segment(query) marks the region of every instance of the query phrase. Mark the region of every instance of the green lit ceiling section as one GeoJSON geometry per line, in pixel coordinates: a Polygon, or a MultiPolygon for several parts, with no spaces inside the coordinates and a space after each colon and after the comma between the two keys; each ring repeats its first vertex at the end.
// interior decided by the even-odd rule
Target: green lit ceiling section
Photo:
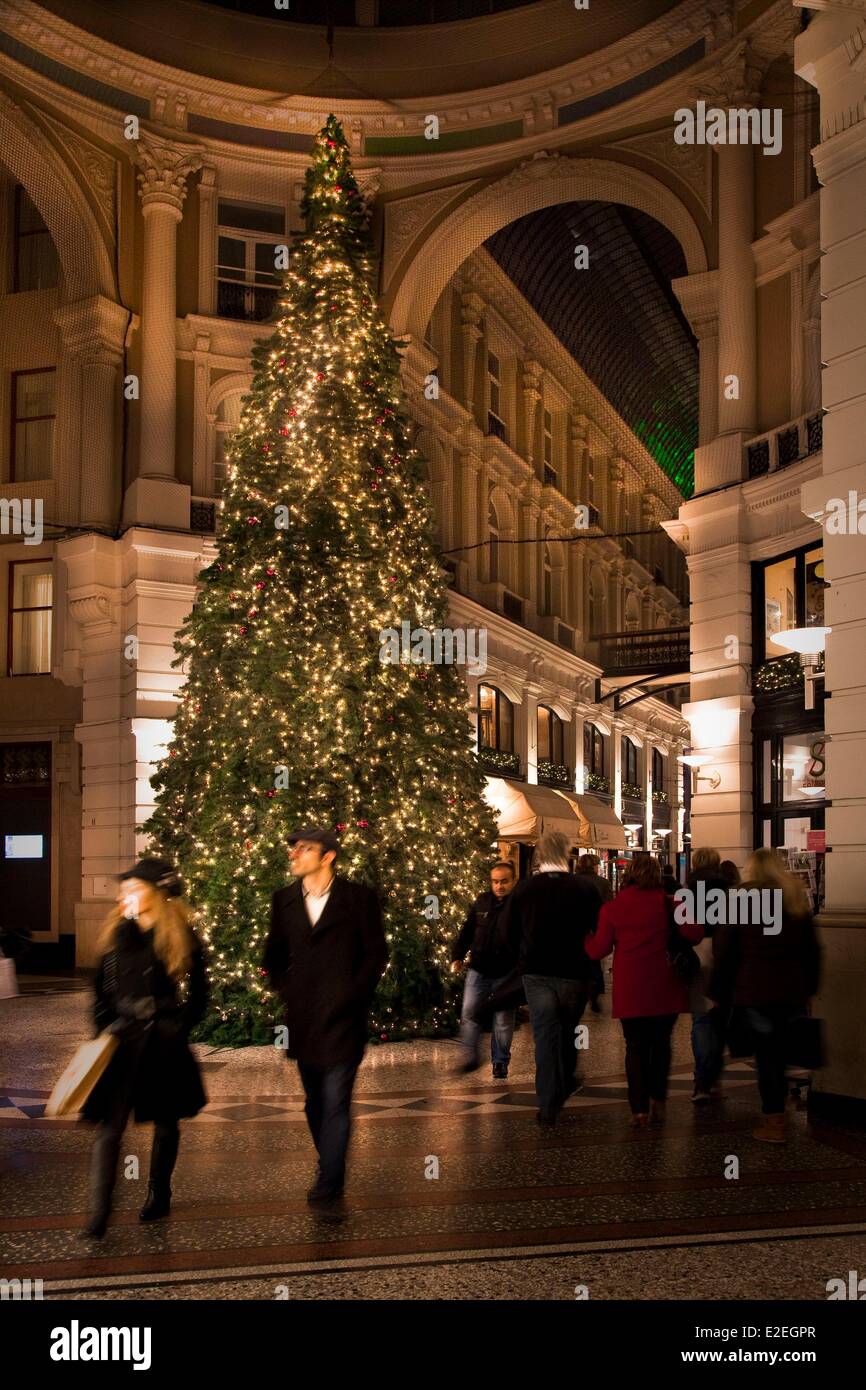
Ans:
{"type": "Polygon", "coordinates": [[[682,248],[666,228],[642,212],[620,205],[583,201],[544,209],[511,223],[487,241],[487,249],[683,494],[690,497],[694,486],[694,453],[698,440],[698,346],[671,287],[671,281],[687,272],[682,248]],[[575,245],[587,246],[588,268],[575,270],[575,245]]]}

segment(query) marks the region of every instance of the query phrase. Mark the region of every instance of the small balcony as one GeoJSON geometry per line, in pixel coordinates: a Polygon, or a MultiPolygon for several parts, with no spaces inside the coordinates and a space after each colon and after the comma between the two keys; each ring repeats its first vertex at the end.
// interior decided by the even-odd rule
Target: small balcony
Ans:
{"type": "Polygon", "coordinates": [[[492,776],[520,778],[521,774],[519,756],[514,753],[488,747],[480,747],[478,751],[479,760],[485,772],[492,776]]]}
{"type": "Polygon", "coordinates": [[[823,443],[823,414],[819,411],[808,416],[804,416],[781,427],[748,441],[744,447],[744,479],[748,480],[784,469],[820,451],[823,443]]]}
{"type": "Polygon", "coordinates": [[[569,790],[574,788],[574,780],[573,769],[567,765],[554,762],[547,759],[539,759],[537,765],[537,773],[538,783],[542,785],[569,790]]]}
{"type": "Polygon", "coordinates": [[[214,534],[216,530],[219,505],[214,499],[191,497],[190,502],[190,530],[195,533],[206,534],[214,534]]]}
{"type": "Polygon", "coordinates": [[[598,795],[603,797],[611,795],[611,790],[610,779],[605,775],[593,772],[587,772],[584,777],[584,786],[587,793],[598,795]]]}
{"type": "Polygon", "coordinates": [[[507,428],[505,423],[502,419],[492,412],[488,410],[487,425],[487,434],[499,439],[506,443],[508,442],[507,435],[507,428]]]}
{"type": "Polygon", "coordinates": [[[230,279],[219,279],[217,283],[217,316],[225,318],[257,322],[265,322],[272,319],[276,311],[279,292],[278,287],[237,281],[230,279]]]}
{"type": "Polygon", "coordinates": [[[690,658],[689,628],[674,628],[598,634],[596,639],[599,643],[599,662],[606,676],[674,675],[689,671],[690,658]]]}

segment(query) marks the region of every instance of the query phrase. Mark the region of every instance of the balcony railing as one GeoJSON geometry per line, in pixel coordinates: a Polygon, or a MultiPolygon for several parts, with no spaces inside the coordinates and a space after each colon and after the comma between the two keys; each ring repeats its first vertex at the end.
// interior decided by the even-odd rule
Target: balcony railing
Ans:
{"type": "Polygon", "coordinates": [[[593,772],[589,772],[585,774],[584,780],[585,790],[590,793],[607,794],[611,793],[610,781],[608,777],[598,773],[593,772]]]}
{"type": "Polygon", "coordinates": [[[478,751],[478,757],[485,771],[495,776],[520,777],[520,760],[518,754],[488,747],[481,747],[478,751]]]}
{"type": "Polygon", "coordinates": [[[260,322],[269,320],[274,316],[279,292],[278,288],[220,279],[217,284],[217,316],[233,319],[260,322]]]}
{"type": "Polygon", "coordinates": [[[823,417],[820,411],[788,423],[782,427],[748,441],[744,447],[744,478],[749,479],[767,474],[789,466],[821,450],[823,441],[823,417]]]}
{"type": "Polygon", "coordinates": [[[638,801],[643,801],[643,794],[642,789],[639,785],[623,781],[621,785],[622,796],[638,801]]]}
{"type": "Polygon", "coordinates": [[[192,532],[205,534],[210,533],[215,533],[218,510],[218,505],[214,500],[194,497],[190,501],[190,528],[192,532]]]}
{"type": "Polygon", "coordinates": [[[568,765],[558,763],[545,759],[539,759],[537,765],[537,774],[539,784],[555,787],[572,788],[574,784],[573,771],[568,765]]]}
{"type": "Polygon", "coordinates": [[[605,675],[675,674],[689,669],[690,652],[688,627],[598,634],[596,639],[600,645],[599,661],[605,675]]]}

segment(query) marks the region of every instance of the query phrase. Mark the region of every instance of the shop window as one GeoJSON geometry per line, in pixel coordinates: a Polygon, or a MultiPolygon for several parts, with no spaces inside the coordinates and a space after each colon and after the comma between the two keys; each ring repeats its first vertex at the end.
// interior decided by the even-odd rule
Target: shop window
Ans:
{"type": "Polygon", "coordinates": [[[217,293],[217,314],[222,317],[255,321],[268,320],[274,315],[281,277],[275,266],[275,246],[285,243],[285,212],[282,208],[238,203],[220,200],[218,206],[217,293]]]}
{"type": "Polygon", "coordinates": [[[775,732],[761,738],[756,783],[758,805],[756,841],[763,844],[804,850],[808,848],[805,837],[807,830],[824,829],[826,787],[825,783],[826,753],[825,735],[819,729],[799,732],[775,732]]]}
{"type": "Polygon", "coordinates": [[[481,684],[479,688],[479,733],[478,742],[479,748],[487,748],[509,753],[513,753],[514,731],[513,707],[510,700],[497,688],[481,684]]]}
{"type": "Polygon", "coordinates": [[[48,560],[12,562],[10,572],[7,671],[10,676],[51,673],[52,595],[52,561],[48,560]]]}
{"type": "Polygon", "coordinates": [[[26,482],[51,479],[55,420],[55,369],[51,367],[16,372],[12,373],[11,464],[11,481],[26,482]]]}

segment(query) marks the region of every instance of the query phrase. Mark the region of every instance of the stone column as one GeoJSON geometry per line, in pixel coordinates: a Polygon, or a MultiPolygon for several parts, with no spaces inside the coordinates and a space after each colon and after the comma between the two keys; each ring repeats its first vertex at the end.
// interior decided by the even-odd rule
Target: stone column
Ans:
{"type": "Polygon", "coordinates": [[[129,317],[127,309],[99,295],[61,307],[54,316],[62,337],[64,350],[80,367],[80,458],[76,520],[79,525],[111,530],[117,525],[119,493],[122,476],[122,461],[115,445],[115,422],[119,406],[119,369],[122,365],[124,340],[129,317]]]}
{"type": "Polygon", "coordinates": [[[199,217],[202,234],[199,240],[199,291],[198,296],[199,314],[208,316],[216,314],[216,217],[217,201],[216,170],[212,165],[203,166],[199,187],[199,217]]]}
{"type": "Polygon", "coordinates": [[[476,373],[477,345],[482,336],[481,317],[484,306],[483,300],[474,292],[469,292],[462,295],[461,322],[461,330],[463,354],[463,403],[466,409],[476,420],[480,418],[480,411],[476,407],[476,373]]]}
{"type": "Polygon", "coordinates": [[[537,419],[538,409],[541,398],[540,382],[543,369],[539,363],[533,360],[529,360],[524,363],[523,374],[523,408],[524,418],[523,441],[523,453],[528,464],[535,472],[537,419]]]}
{"type": "Polygon", "coordinates": [[[202,164],[201,152],[190,147],[175,146],[151,136],[141,138],[135,154],[144,220],[144,238],[141,315],[141,351],[139,475],[127,492],[124,519],[127,524],[135,522],[184,528],[188,526],[190,489],[176,480],[175,441],[176,405],[176,255],[177,225],[182,216],[187,177],[202,164]]]}
{"type": "MultiPolygon", "coordinates": [[[[827,0],[795,42],[795,69],[820,95],[821,130],[813,156],[820,184],[821,263],[822,401],[825,412],[821,477],[803,486],[800,505],[806,514],[823,522],[830,500],[866,497],[866,300],[862,270],[866,259],[866,74],[862,62],[866,28],[865,14],[833,0],[827,0]]],[[[827,589],[825,621],[834,629],[827,639],[825,727],[828,735],[826,787],[832,806],[827,810],[825,909],[820,918],[824,958],[822,984],[815,1011],[828,1020],[828,1065],[816,1074],[810,1094],[810,1110],[841,1117],[866,1115],[866,1039],[862,1016],[866,974],[866,747],[866,540],[860,534],[838,534],[826,527],[823,542],[827,589]]]]}

